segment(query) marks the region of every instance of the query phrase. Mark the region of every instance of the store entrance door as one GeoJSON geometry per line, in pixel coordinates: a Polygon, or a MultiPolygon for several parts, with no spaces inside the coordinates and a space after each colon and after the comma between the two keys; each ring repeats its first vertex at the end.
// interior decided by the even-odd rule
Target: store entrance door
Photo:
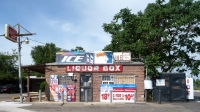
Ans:
{"type": "Polygon", "coordinates": [[[91,96],[93,96],[92,91],[93,91],[92,88],[92,74],[81,74],[80,79],[80,101],[83,102],[91,102],[93,97],[91,96]]]}

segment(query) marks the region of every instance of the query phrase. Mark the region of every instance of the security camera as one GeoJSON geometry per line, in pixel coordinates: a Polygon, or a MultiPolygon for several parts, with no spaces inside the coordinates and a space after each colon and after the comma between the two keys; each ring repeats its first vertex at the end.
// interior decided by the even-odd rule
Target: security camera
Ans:
{"type": "Polygon", "coordinates": [[[26,38],[25,43],[28,44],[29,44],[29,42],[28,38],[26,38]]]}

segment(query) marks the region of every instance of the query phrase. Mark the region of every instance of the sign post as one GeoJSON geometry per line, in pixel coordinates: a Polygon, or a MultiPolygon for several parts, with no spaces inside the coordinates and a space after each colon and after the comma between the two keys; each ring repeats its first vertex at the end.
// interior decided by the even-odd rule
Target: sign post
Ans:
{"type": "Polygon", "coordinates": [[[18,58],[19,74],[19,81],[20,97],[20,103],[23,103],[22,88],[23,87],[22,84],[21,68],[21,46],[22,42],[25,42],[27,45],[29,42],[27,38],[25,41],[20,41],[20,36],[29,36],[34,34],[29,32],[27,30],[22,27],[23,29],[27,31],[28,33],[29,34],[20,34],[20,28],[21,26],[19,24],[15,25],[19,27],[16,28],[18,28],[17,30],[10,26],[11,25],[5,24],[5,35],[4,33],[5,38],[6,38],[11,41],[13,42],[17,42],[18,44],[18,58]]]}

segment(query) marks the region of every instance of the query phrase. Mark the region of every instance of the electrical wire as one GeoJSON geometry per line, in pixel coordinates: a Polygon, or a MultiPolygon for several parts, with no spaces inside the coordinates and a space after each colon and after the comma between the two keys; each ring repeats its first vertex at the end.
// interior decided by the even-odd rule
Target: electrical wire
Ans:
{"type": "Polygon", "coordinates": [[[45,45],[45,43],[41,42],[31,39],[27,38],[30,40],[35,42],[40,43],[45,45]]]}

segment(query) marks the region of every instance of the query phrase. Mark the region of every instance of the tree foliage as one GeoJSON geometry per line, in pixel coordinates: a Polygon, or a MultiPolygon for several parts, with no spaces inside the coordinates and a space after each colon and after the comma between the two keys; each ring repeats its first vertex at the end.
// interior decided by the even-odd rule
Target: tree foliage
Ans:
{"type": "Polygon", "coordinates": [[[196,79],[195,81],[194,79],[194,89],[196,89],[200,90],[200,79],[196,79]]]}
{"type": "Polygon", "coordinates": [[[85,51],[84,48],[80,46],[76,46],[73,50],[72,48],[71,51],[85,51]]]}
{"type": "Polygon", "coordinates": [[[143,12],[140,11],[136,14],[131,13],[131,10],[127,8],[119,10],[121,11],[115,15],[113,19],[110,24],[104,23],[103,25],[104,31],[111,34],[112,39],[110,44],[106,46],[103,50],[120,51],[132,51],[132,58],[141,58],[145,59],[145,65],[149,67],[148,73],[155,76],[158,72],[158,68],[163,72],[184,72],[191,69],[191,74],[195,75],[199,75],[199,69],[200,61],[195,59],[190,55],[195,55],[197,56],[200,51],[200,44],[197,40],[197,38],[200,34],[200,1],[186,0],[169,0],[169,2],[165,2],[164,0],[156,0],[156,3],[150,3],[143,12]]]}
{"type": "Polygon", "coordinates": [[[17,56],[17,54],[15,50],[13,50],[13,54],[11,54],[4,52],[6,53],[1,52],[0,55],[0,80],[3,80],[5,81],[8,80],[6,81],[18,79],[18,70],[17,59],[18,61],[17,56]]]}
{"type": "Polygon", "coordinates": [[[70,49],[72,50],[65,49],[60,50],[63,52],[76,51],[85,51],[83,47],[79,46],[75,46],[77,47],[70,49]]]}
{"type": "Polygon", "coordinates": [[[61,51],[61,48],[56,47],[56,45],[52,43],[48,43],[46,44],[45,45],[45,46],[38,45],[38,46],[33,47],[31,51],[31,55],[35,64],[37,65],[38,64],[43,64],[48,63],[55,62],[56,56],[56,52],[61,51]]]}

